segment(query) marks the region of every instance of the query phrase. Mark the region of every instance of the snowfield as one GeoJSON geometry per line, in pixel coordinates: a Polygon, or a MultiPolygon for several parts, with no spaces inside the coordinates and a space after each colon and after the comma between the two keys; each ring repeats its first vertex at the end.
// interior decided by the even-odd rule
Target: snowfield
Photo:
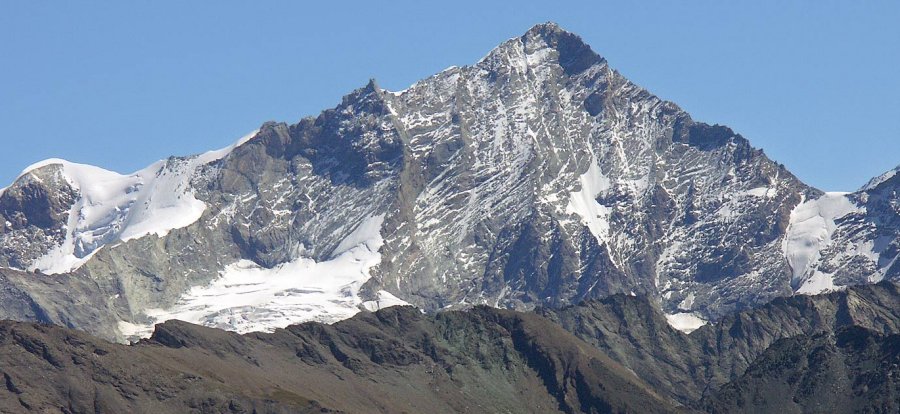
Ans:
{"type": "Polygon", "coordinates": [[[383,241],[380,231],[384,218],[383,214],[365,220],[341,242],[332,259],[320,262],[302,257],[272,268],[263,268],[248,260],[243,260],[226,267],[221,276],[208,285],[195,287],[182,297],[175,306],[169,309],[152,309],[145,311],[150,321],[142,325],[120,322],[119,329],[125,338],[146,337],[152,334],[154,324],[173,319],[245,333],[255,331],[271,331],[293,324],[309,321],[331,323],[351,317],[360,311],[360,307],[373,311],[385,307],[408,304],[385,291],[378,292],[378,300],[363,303],[359,296],[359,289],[370,277],[369,270],[380,263],[383,241]]]}
{"type": "Polygon", "coordinates": [[[820,252],[832,243],[832,236],[837,227],[836,220],[841,218],[851,213],[865,211],[847,197],[847,193],[835,192],[830,192],[817,199],[803,201],[792,211],[788,228],[784,239],[783,250],[792,271],[792,285],[797,286],[796,293],[801,294],[816,294],[837,289],[833,281],[833,275],[822,272],[816,264],[820,258],[820,252]]]}

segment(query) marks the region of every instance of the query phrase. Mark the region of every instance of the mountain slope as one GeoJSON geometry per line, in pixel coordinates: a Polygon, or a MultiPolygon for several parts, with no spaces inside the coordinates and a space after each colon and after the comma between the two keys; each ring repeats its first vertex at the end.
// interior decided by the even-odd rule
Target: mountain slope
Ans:
{"type": "Polygon", "coordinates": [[[771,411],[775,407],[790,412],[852,412],[867,408],[890,412],[897,402],[897,342],[900,331],[900,286],[884,282],[823,295],[789,297],[731,317],[686,335],[669,326],[660,310],[645,297],[617,295],[560,309],[526,313],[483,307],[427,315],[410,306],[394,307],[360,315],[333,324],[305,323],[266,333],[239,334],[173,320],[157,325],[152,337],[128,346],[108,343],[78,331],[49,325],[0,321],[0,370],[5,386],[0,388],[0,411],[127,412],[438,412],[741,412],[771,411]]]}
{"type": "Polygon", "coordinates": [[[799,293],[816,293],[842,286],[898,279],[900,275],[900,267],[896,261],[900,246],[900,183],[895,169],[873,179],[858,191],[850,194],[830,193],[817,199],[806,201],[793,210],[785,241],[785,252],[793,271],[792,283],[799,293]]]}
{"type": "Polygon", "coordinates": [[[726,385],[704,403],[706,409],[713,413],[768,412],[775,411],[789,413],[818,412],[897,412],[900,408],[900,335],[896,334],[885,336],[861,327],[850,327],[831,333],[797,336],[777,342],[749,367],[746,373],[737,380],[726,385]]]}
{"type": "Polygon", "coordinates": [[[846,285],[897,279],[898,214],[895,176],[852,194],[826,194],[803,183],[727,127],[696,122],[687,113],[628,81],[576,36],[548,22],[502,44],[473,66],[450,68],[397,93],[383,90],[373,81],[343,98],[339,106],[292,125],[271,122],[225,149],[191,157],[171,158],[127,176],[60,161],[39,162],[0,195],[0,266],[52,274],[57,277],[34,274],[34,279],[59,281],[18,284],[16,289],[40,308],[70,285],[95,287],[91,300],[115,326],[86,325],[76,308],[50,317],[116,340],[149,335],[153,323],[173,318],[239,331],[268,330],[305,320],[334,322],[363,310],[407,302],[429,311],[482,304],[517,309],[565,305],[617,293],[651,295],[672,319],[699,323],[794,293],[814,293],[846,285]],[[56,289],[31,289],[35,283],[56,289]]]}
{"type": "Polygon", "coordinates": [[[242,335],[174,321],[159,325],[151,338],[131,346],[110,344],[73,331],[51,326],[0,322],[0,358],[6,387],[0,390],[0,411],[55,410],[74,412],[333,412],[361,413],[436,412],[532,412],[537,413],[672,412],[676,409],[652,392],[642,381],[595,349],[538,316],[484,308],[426,316],[411,307],[397,307],[362,315],[329,326],[312,322],[273,332],[242,335]]]}
{"type": "MultiPolygon", "coordinates": [[[[617,295],[560,309],[538,309],[539,313],[600,350],[614,360],[629,368],[661,394],[687,405],[709,396],[725,384],[740,379],[751,365],[774,344],[783,339],[818,335],[824,333],[833,335],[846,328],[857,327],[884,335],[900,334],[900,285],[883,282],[875,285],[854,286],[843,291],[813,296],[803,295],[775,300],[758,308],[725,317],[716,323],[705,326],[687,335],[670,327],[661,312],[648,298],[617,295]]],[[[835,388],[833,392],[839,395],[846,391],[835,388]]],[[[881,372],[878,368],[870,368],[873,373],[881,372]]]]}
{"type": "Polygon", "coordinates": [[[678,107],[653,96],[616,73],[579,38],[552,25],[538,25],[523,36],[504,43],[472,67],[450,69],[387,98],[405,130],[411,154],[407,170],[420,171],[425,180],[411,191],[418,195],[412,204],[409,219],[396,225],[396,234],[385,234],[387,259],[378,270],[385,286],[395,285],[427,297],[412,302],[429,307],[429,296],[441,297],[438,307],[458,303],[485,303],[524,308],[538,304],[558,305],[617,292],[649,293],[663,297],[667,312],[702,310],[707,318],[733,309],[736,303],[756,303],[789,291],[783,280],[784,263],[778,261],[779,239],[791,210],[803,194],[817,194],[727,128],[696,123],[678,107]],[[406,282],[406,274],[431,275],[433,281],[423,288],[421,275],[406,282]]]}

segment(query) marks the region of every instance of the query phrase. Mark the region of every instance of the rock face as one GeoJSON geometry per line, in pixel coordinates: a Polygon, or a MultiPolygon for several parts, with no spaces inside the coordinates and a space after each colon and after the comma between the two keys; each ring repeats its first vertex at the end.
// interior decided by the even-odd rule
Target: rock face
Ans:
{"type": "Polygon", "coordinates": [[[429,307],[473,302],[524,308],[538,304],[560,305],[619,292],[650,293],[662,297],[669,311],[702,309],[711,316],[789,292],[784,261],[779,259],[780,242],[790,211],[803,194],[816,194],[729,129],[697,123],[675,105],[659,99],[623,78],[575,36],[552,25],[542,25],[500,46],[473,67],[452,68],[386,98],[404,129],[410,153],[406,170],[419,171],[423,182],[410,191],[416,195],[407,218],[386,234],[385,260],[379,268],[379,278],[385,286],[395,286],[414,302],[429,307]]]}
{"type": "Polygon", "coordinates": [[[302,320],[336,321],[386,304],[409,303],[429,311],[482,304],[517,309],[561,306],[617,293],[650,295],[666,312],[710,320],[793,293],[814,293],[841,286],[897,279],[898,223],[897,177],[886,175],[855,194],[827,194],[805,185],[727,127],[698,123],[673,103],[663,101],[625,79],[577,37],[552,24],[542,24],[500,45],[475,65],[450,68],[399,92],[383,91],[373,82],[345,97],[339,106],[295,124],[270,123],[226,149],[191,157],[167,159],[129,176],[61,161],[45,162],[28,170],[0,196],[0,262],[17,281],[30,269],[35,280],[15,284],[18,300],[2,306],[10,317],[30,320],[36,308],[50,321],[75,326],[112,339],[148,335],[153,322],[174,318],[241,331],[269,330],[302,320]],[[69,286],[89,286],[99,311],[60,308],[51,304],[69,286]],[[97,326],[97,311],[116,325],[97,326]]]}
{"type": "Polygon", "coordinates": [[[22,268],[29,267],[33,261],[55,246],[63,243],[71,205],[77,200],[77,192],[63,179],[60,165],[53,165],[22,175],[11,188],[5,189],[0,197],[0,223],[2,246],[2,255],[0,261],[5,267],[22,268]]]}

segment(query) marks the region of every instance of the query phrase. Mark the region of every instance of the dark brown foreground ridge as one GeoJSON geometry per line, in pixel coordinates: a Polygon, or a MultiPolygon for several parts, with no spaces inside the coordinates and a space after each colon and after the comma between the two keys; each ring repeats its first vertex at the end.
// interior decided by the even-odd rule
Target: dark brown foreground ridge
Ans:
{"type": "Polygon", "coordinates": [[[749,412],[773,409],[779,402],[786,412],[813,412],[830,403],[835,412],[852,412],[861,407],[890,412],[898,407],[897,357],[900,326],[900,287],[886,282],[818,296],[800,296],[776,300],[758,309],[737,314],[686,335],[669,327],[658,307],[644,297],[618,295],[557,310],[541,309],[533,314],[484,307],[426,315],[413,307],[395,307],[357,316],[332,325],[306,323],[267,333],[238,334],[177,321],[158,324],[152,337],[129,346],[109,343],[78,331],[50,325],[0,321],[0,368],[5,386],[0,389],[0,412],[120,413],[125,412],[194,413],[291,413],[302,412],[394,413],[511,412],[536,413],[677,412],[749,412]]]}

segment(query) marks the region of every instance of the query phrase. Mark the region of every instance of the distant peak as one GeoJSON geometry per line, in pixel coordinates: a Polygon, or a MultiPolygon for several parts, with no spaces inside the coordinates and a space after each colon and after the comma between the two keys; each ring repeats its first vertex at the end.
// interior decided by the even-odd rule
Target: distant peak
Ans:
{"type": "Polygon", "coordinates": [[[884,183],[894,178],[900,171],[900,164],[897,167],[871,179],[867,184],[862,187],[859,191],[870,191],[874,189],[884,183]]]}
{"type": "Polygon", "coordinates": [[[521,41],[525,43],[536,41],[544,43],[548,47],[556,50],[559,54],[559,63],[568,75],[574,75],[580,73],[594,65],[605,62],[605,59],[593,51],[591,47],[579,36],[562,28],[554,22],[547,22],[533,26],[521,37],[521,41]]]}
{"type": "Polygon", "coordinates": [[[547,22],[533,26],[521,36],[522,40],[526,41],[539,39],[545,42],[550,47],[557,48],[561,45],[566,46],[571,46],[575,45],[590,48],[578,35],[562,28],[557,24],[553,22],[547,22]]]}
{"type": "Polygon", "coordinates": [[[558,24],[550,22],[533,25],[526,33],[517,38],[513,38],[494,49],[484,59],[498,55],[497,52],[517,43],[524,45],[532,50],[546,48],[555,50],[558,54],[559,64],[568,76],[576,75],[597,64],[605,62],[603,58],[592,50],[579,36],[562,28],[558,24]]]}
{"type": "Polygon", "coordinates": [[[343,97],[345,104],[348,100],[353,101],[366,97],[373,94],[377,94],[381,90],[377,82],[374,78],[370,78],[367,83],[363,86],[356,89],[351,92],[343,97]]]}
{"type": "Polygon", "coordinates": [[[365,108],[370,111],[379,112],[380,110],[373,109],[376,107],[380,108],[383,104],[384,100],[382,90],[374,78],[370,78],[366,85],[353,91],[342,98],[341,106],[351,106],[365,108]]]}
{"type": "Polygon", "coordinates": [[[40,174],[46,171],[54,172],[58,170],[63,172],[67,168],[90,168],[90,165],[74,163],[64,159],[58,158],[50,158],[32,164],[22,170],[14,181],[15,182],[22,178],[24,176],[31,174],[40,174]]]}
{"type": "Polygon", "coordinates": [[[32,164],[25,168],[21,171],[20,176],[47,166],[54,165],[63,165],[71,163],[66,160],[59,158],[50,158],[32,164]]]}
{"type": "Polygon", "coordinates": [[[375,92],[380,90],[380,88],[375,78],[370,78],[368,82],[364,88],[362,89],[368,92],[375,92]]]}
{"type": "Polygon", "coordinates": [[[558,33],[567,32],[556,23],[551,21],[546,22],[537,24],[530,28],[527,33],[541,34],[558,33]]]}

